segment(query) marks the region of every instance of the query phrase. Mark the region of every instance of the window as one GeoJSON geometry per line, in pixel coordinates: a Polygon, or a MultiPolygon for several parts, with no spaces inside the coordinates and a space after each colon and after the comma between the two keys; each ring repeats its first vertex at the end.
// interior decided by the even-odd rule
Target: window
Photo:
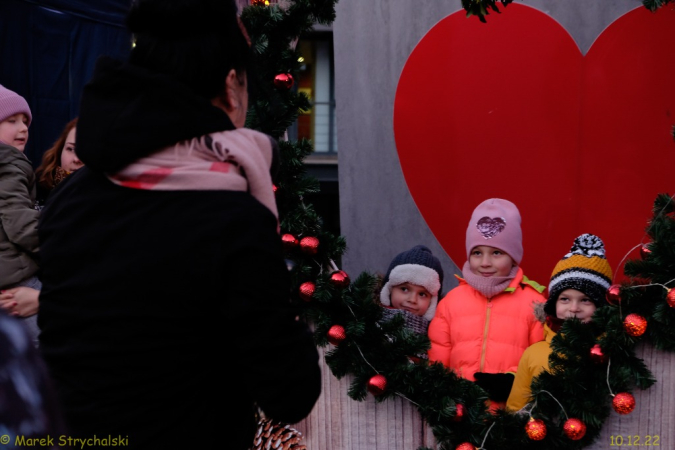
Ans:
{"type": "Polygon", "coordinates": [[[312,141],[316,156],[323,155],[335,155],[337,151],[337,141],[335,109],[332,33],[315,33],[299,41],[297,49],[303,59],[297,85],[300,92],[304,92],[309,98],[313,109],[300,114],[295,132],[298,139],[305,138],[312,141]]]}

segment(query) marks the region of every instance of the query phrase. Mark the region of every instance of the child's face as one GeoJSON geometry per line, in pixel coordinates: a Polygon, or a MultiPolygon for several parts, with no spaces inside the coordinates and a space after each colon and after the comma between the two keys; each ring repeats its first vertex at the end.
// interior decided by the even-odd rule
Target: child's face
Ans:
{"type": "Polygon", "coordinates": [[[559,319],[566,319],[575,317],[584,323],[590,322],[592,316],[597,308],[591,299],[587,295],[580,291],[575,289],[567,289],[560,293],[556,302],[556,314],[559,319]]]}
{"type": "Polygon", "coordinates": [[[75,142],[76,128],[72,128],[68,134],[61,153],[60,164],[61,167],[68,172],[73,172],[77,170],[83,166],[83,164],[79,159],[76,154],[75,149],[75,142]]]}
{"type": "Polygon", "coordinates": [[[1,141],[14,147],[23,152],[25,148],[28,138],[28,118],[23,112],[9,117],[0,123],[0,141],[1,141]]]}
{"type": "Polygon", "coordinates": [[[471,251],[469,258],[470,269],[473,274],[485,277],[504,277],[508,275],[515,264],[513,260],[508,254],[497,248],[489,246],[476,246],[471,251]]]}
{"type": "Polygon", "coordinates": [[[407,282],[393,287],[390,296],[392,308],[405,310],[419,316],[423,316],[429,308],[432,296],[424,287],[407,282]]]}

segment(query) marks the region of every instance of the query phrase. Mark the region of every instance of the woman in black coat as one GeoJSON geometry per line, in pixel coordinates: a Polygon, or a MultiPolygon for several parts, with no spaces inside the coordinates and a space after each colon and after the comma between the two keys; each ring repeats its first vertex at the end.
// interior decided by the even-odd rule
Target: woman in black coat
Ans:
{"type": "Polygon", "coordinates": [[[136,41],[127,63],[102,57],[84,91],[77,130],[78,155],[86,166],[71,175],[53,191],[39,221],[43,288],[40,299],[41,351],[57,387],[71,436],[89,440],[87,446],[112,445],[93,438],[117,439],[129,448],[247,448],[252,444],[257,407],[274,420],[297,423],[310,412],[320,393],[319,358],[307,325],[297,320],[297,311],[289,304],[289,276],[283,259],[271,178],[277,159],[276,145],[268,136],[243,128],[247,105],[246,69],[249,45],[232,0],[137,0],[126,21],[136,41]]]}

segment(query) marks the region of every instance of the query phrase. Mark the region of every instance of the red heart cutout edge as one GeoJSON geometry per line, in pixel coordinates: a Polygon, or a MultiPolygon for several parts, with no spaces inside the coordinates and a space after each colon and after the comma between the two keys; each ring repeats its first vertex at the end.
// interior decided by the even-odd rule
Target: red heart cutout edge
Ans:
{"type": "Polygon", "coordinates": [[[412,52],[403,69],[396,92],[394,111],[395,141],[405,180],[420,212],[443,248],[460,268],[466,259],[465,232],[473,209],[483,200],[494,197],[509,199],[518,206],[522,217],[524,256],[522,265],[527,276],[547,285],[553,267],[570,248],[576,235],[592,233],[602,237],[617,282],[622,278],[622,264],[626,258],[640,257],[636,249],[649,239],[644,232],[657,193],[672,192],[675,163],[675,144],[671,133],[675,119],[675,14],[665,8],[653,13],[640,6],[614,21],[596,40],[585,57],[565,29],[551,17],[531,7],[511,3],[506,14],[496,15],[488,24],[466,19],[463,10],[448,16],[430,30],[412,52]]]}

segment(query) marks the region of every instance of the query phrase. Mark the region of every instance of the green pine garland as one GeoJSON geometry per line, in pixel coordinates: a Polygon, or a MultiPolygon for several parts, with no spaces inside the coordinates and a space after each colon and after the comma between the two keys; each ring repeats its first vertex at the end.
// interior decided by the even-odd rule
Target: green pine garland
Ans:
{"type": "MultiPolygon", "coordinates": [[[[462,0],[462,6],[466,13],[467,17],[474,15],[478,17],[481,22],[486,23],[486,17],[489,13],[490,10],[495,12],[500,13],[497,3],[500,2],[504,8],[514,0],[462,0]]],[[[675,0],[642,0],[643,6],[653,12],[675,0]]]]}
{"type": "MultiPolygon", "coordinates": [[[[282,233],[292,237],[285,241],[293,288],[292,297],[315,327],[317,346],[328,347],[330,328],[337,324],[344,329],[344,340],[329,350],[325,360],[337,379],[350,374],[353,380],[347,394],[358,402],[367,398],[369,381],[376,374],[385,375],[387,390],[375,397],[378,402],[397,396],[412,402],[432,429],[441,449],[453,449],[461,443],[504,449],[580,449],[593,442],[611,411],[611,394],[629,391],[633,388],[646,389],[654,383],[653,376],[634,352],[635,344],[645,337],[658,348],[670,351],[675,350],[675,310],[666,303],[667,290],[675,284],[675,224],[675,210],[672,197],[664,194],[657,197],[647,233],[651,240],[644,259],[626,262],[625,273],[632,278],[620,288],[621,305],[599,308],[590,326],[568,319],[552,342],[551,371],[543,373],[533,381],[533,403],[528,406],[529,414],[489,413],[485,405],[486,393],[475,384],[459,377],[440,363],[412,362],[411,356],[426,352],[430,345],[427,337],[410,332],[399,317],[383,324],[381,308],[376,298],[380,280],[373,274],[363,272],[345,288],[330,279],[346,247],[345,239],[324,230],[322,222],[312,205],[302,200],[306,195],[318,192],[318,180],[307,177],[303,161],[313,150],[309,140],[287,141],[282,139],[287,128],[297,119],[299,111],[310,109],[309,99],[303,94],[273,85],[277,74],[299,75],[298,53],[291,48],[294,40],[310,29],[313,23],[332,23],[336,0],[294,0],[285,9],[278,6],[249,6],[242,11],[242,19],[249,32],[254,52],[251,105],[246,125],[280,139],[282,166],[276,185],[282,233]],[[630,313],[641,314],[649,324],[645,335],[639,338],[628,336],[622,321],[630,313]],[[588,427],[585,436],[577,441],[570,440],[562,431],[566,417],[579,418],[588,427]],[[544,422],[547,429],[546,438],[540,441],[529,440],[524,427],[531,416],[544,422]],[[591,360],[590,350],[597,342],[610,362],[596,363],[591,360]],[[297,242],[308,236],[318,238],[319,244],[314,254],[297,242]],[[313,282],[314,292],[309,299],[300,296],[300,285],[313,282]],[[457,422],[458,404],[463,406],[463,417],[457,422]]],[[[489,10],[498,11],[495,0],[465,0],[463,6],[469,15],[476,15],[483,21],[489,10]]],[[[654,10],[672,1],[644,1],[645,7],[654,10]]],[[[500,0],[505,7],[511,0],[500,0]]]]}
{"type": "MultiPolygon", "coordinates": [[[[485,15],[489,15],[490,10],[500,14],[499,8],[497,6],[498,0],[462,0],[462,7],[465,9],[467,17],[474,15],[478,17],[481,22],[486,23],[485,15]]],[[[514,0],[499,0],[502,4],[505,7],[514,0]]]]}
{"type": "Polygon", "coordinates": [[[653,12],[665,5],[672,2],[674,0],[643,0],[643,5],[648,9],[653,12]]]}

